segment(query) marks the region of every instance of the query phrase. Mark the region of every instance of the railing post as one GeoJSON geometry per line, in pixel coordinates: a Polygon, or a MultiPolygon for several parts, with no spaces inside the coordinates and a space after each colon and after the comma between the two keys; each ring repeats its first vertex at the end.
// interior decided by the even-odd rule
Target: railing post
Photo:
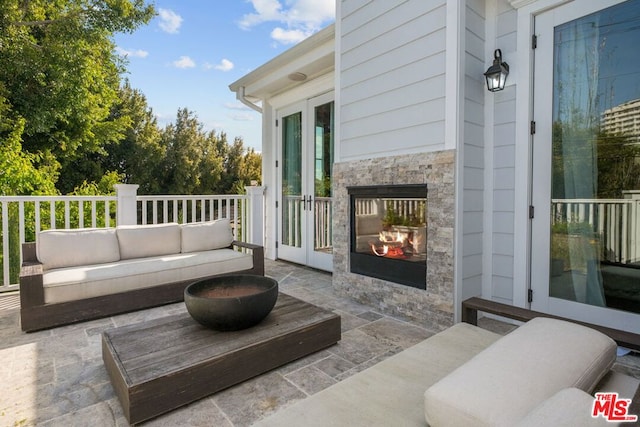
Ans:
{"type": "Polygon", "coordinates": [[[114,187],[116,190],[117,201],[116,210],[116,225],[137,225],[137,190],[140,186],[136,184],[115,184],[114,187]]]}
{"type": "Polygon", "coordinates": [[[248,196],[250,209],[249,216],[251,223],[249,228],[250,230],[246,240],[250,243],[264,246],[264,194],[266,187],[264,186],[246,186],[245,188],[248,196]]]}

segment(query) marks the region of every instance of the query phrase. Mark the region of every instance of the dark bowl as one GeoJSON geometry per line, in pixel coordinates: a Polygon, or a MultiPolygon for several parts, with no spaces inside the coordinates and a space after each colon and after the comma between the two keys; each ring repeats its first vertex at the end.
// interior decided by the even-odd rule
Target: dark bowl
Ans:
{"type": "Polygon", "coordinates": [[[184,299],[186,307],[190,315],[203,326],[220,331],[233,331],[247,328],[255,325],[264,319],[272,310],[278,297],[278,284],[276,280],[268,277],[253,275],[230,275],[207,279],[195,282],[187,286],[184,292],[184,299]]]}

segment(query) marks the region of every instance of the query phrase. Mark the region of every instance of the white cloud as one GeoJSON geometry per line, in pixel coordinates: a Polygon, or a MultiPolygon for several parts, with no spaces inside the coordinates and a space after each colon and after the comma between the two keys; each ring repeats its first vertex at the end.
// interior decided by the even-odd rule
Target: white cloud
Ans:
{"type": "Polygon", "coordinates": [[[178,33],[180,28],[183,21],[182,17],[171,10],[167,9],[159,8],[159,16],[160,20],[159,27],[165,32],[172,34],[178,33]]]}
{"type": "Polygon", "coordinates": [[[215,64],[205,63],[204,67],[206,68],[204,69],[214,69],[226,72],[232,70],[234,67],[234,63],[227,59],[222,59],[220,63],[219,64],[215,64]]]}
{"type": "Polygon", "coordinates": [[[335,19],[335,0],[250,0],[256,13],[245,14],[238,24],[242,29],[247,29],[260,24],[270,22],[281,24],[285,27],[276,27],[271,33],[272,38],[279,43],[285,44],[296,43],[316,32],[326,24],[335,19]]]}
{"type": "Polygon", "coordinates": [[[197,65],[196,64],[189,56],[182,56],[177,60],[173,62],[171,64],[177,68],[185,69],[189,68],[193,68],[197,65]]]}
{"type": "Polygon", "coordinates": [[[244,110],[251,111],[249,107],[238,101],[231,103],[231,102],[223,104],[226,109],[235,110],[244,110]]]}
{"type": "Polygon", "coordinates": [[[116,52],[120,55],[125,57],[134,58],[134,57],[139,58],[146,58],[150,52],[139,49],[135,50],[128,50],[120,47],[116,47],[116,52]]]}
{"type": "Polygon", "coordinates": [[[294,44],[299,42],[305,39],[314,33],[311,31],[307,32],[299,29],[286,30],[277,26],[271,33],[271,37],[276,41],[282,44],[294,44]]]}
{"type": "Polygon", "coordinates": [[[253,121],[256,115],[248,112],[246,113],[238,113],[230,114],[229,116],[232,120],[237,121],[253,121]]]}
{"type": "Polygon", "coordinates": [[[239,23],[240,27],[244,29],[247,29],[263,22],[274,21],[279,21],[282,19],[283,15],[281,11],[282,6],[278,0],[250,0],[256,12],[254,13],[244,15],[239,23]]]}

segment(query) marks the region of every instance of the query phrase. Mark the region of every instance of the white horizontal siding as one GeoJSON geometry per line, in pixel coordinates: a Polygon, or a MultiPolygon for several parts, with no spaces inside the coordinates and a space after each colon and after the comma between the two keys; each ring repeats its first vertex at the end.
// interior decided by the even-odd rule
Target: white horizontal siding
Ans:
{"type": "Polygon", "coordinates": [[[341,14],[341,19],[343,20],[348,19],[352,15],[359,9],[365,6],[373,0],[341,0],[341,6],[340,4],[341,14]]]}
{"type": "MultiPolygon", "coordinates": [[[[492,215],[492,228],[494,233],[513,234],[514,226],[514,212],[506,212],[494,211],[492,215]]],[[[505,252],[511,251],[512,254],[514,248],[503,248],[505,252]]],[[[494,247],[494,253],[497,251],[494,247]]]]}
{"type": "Polygon", "coordinates": [[[392,0],[380,1],[345,0],[341,4],[342,13],[340,43],[340,91],[341,97],[339,159],[343,161],[439,150],[444,147],[445,77],[445,32],[446,12],[445,1],[392,0]]]}
{"type": "MultiPolygon", "coordinates": [[[[515,115],[516,103],[514,86],[509,86],[504,91],[497,93],[494,99],[494,124],[493,165],[493,214],[498,224],[494,224],[492,240],[492,274],[491,279],[492,297],[505,301],[511,302],[513,297],[514,256],[515,252],[514,242],[515,188],[515,115]]],[[[510,19],[503,21],[513,23],[510,19]]]]}
{"type": "Polygon", "coordinates": [[[465,167],[463,173],[463,179],[465,183],[465,188],[471,190],[480,190],[484,192],[484,168],[479,168],[465,167]]]}
{"type": "MultiPolygon", "coordinates": [[[[465,233],[473,234],[482,232],[482,211],[465,211],[463,214],[463,229],[465,233]]],[[[465,191],[465,204],[468,203],[471,196],[469,191],[465,191]]]]}
{"type": "Polygon", "coordinates": [[[344,35],[349,34],[372,23],[377,23],[385,26],[385,28],[389,28],[389,24],[380,24],[384,21],[381,18],[387,15],[389,11],[409,1],[407,0],[364,1],[362,0],[347,0],[342,2],[342,15],[341,20],[342,32],[344,35]]]}
{"type": "MultiPolygon", "coordinates": [[[[380,56],[381,53],[394,51],[411,45],[411,41],[423,39],[432,42],[438,41],[440,31],[443,27],[442,23],[445,18],[445,8],[440,8],[428,15],[420,15],[409,21],[401,22],[401,26],[389,30],[385,32],[380,32],[381,28],[377,25],[366,27],[356,32],[343,36],[342,65],[343,72],[380,56]]],[[[386,16],[383,22],[388,23],[391,18],[386,16]]],[[[428,55],[428,51],[419,53],[428,55]]]]}
{"type": "MultiPolygon", "coordinates": [[[[505,303],[512,304],[513,298],[513,281],[512,277],[505,277],[497,275],[494,275],[492,279],[492,293],[491,298],[496,301],[505,303]]],[[[505,259],[504,262],[513,263],[513,259],[505,259]]]]}
{"type": "Polygon", "coordinates": [[[474,278],[478,276],[477,272],[482,270],[482,256],[479,254],[472,255],[463,257],[463,266],[462,264],[463,272],[463,279],[467,279],[474,278]]]}
{"type": "Polygon", "coordinates": [[[495,248],[494,253],[497,255],[504,255],[511,256],[513,252],[514,240],[513,234],[509,233],[493,233],[493,244],[495,248]]]}
{"type": "Polygon", "coordinates": [[[482,291],[484,223],[484,204],[485,192],[484,177],[485,173],[484,154],[485,147],[484,134],[484,96],[482,72],[483,63],[481,59],[485,48],[484,0],[469,0],[463,3],[464,7],[462,11],[464,19],[462,72],[464,72],[463,87],[463,124],[461,147],[463,151],[462,178],[463,199],[462,244],[462,285],[458,297],[463,300],[469,297],[481,295],[482,291]]]}
{"type": "MultiPolygon", "coordinates": [[[[398,81],[406,82],[406,80],[381,79],[384,81],[379,85],[372,81],[363,82],[344,91],[353,95],[354,101],[349,104],[342,107],[342,116],[343,124],[358,120],[364,115],[362,111],[366,109],[366,115],[371,116],[380,114],[384,114],[389,110],[399,109],[409,105],[417,105],[424,102],[424,93],[430,93],[443,92],[444,80],[444,76],[437,76],[430,79],[413,82],[408,83],[402,86],[398,86],[398,81]],[[372,103],[371,99],[374,95],[377,102],[372,103]],[[388,90],[384,90],[386,86],[390,86],[394,86],[388,90]]],[[[433,112],[441,117],[438,119],[442,121],[444,113],[433,112]]],[[[434,100],[443,100],[444,94],[439,98],[434,98],[434,100]]]]}
{"type": "MultiPolygon", "coordinates": [[[[393,129],[376,134],[369,134],[363,137],[355,138],[348,144],[344,144],[341,148],[341,160],[361,158],[376,158],[390,155],[395,152],[400,152],[407,154],[426,152],[425,146],[420,144],[421,140],[416,138],[416,135],[428,135],[435,139],[444,140],[444,129],[440,122],[429,124],[421,124],[405,128],[393,129]]],[[[345,137],[341,136],[343,142],[345,137]]]]}
{"type": "MultiPolygon", "coordinates": [[[[436,46],[445,42],[444,31],[440,30],[428,36],[421,37],[393,50],[380,54],[365,62],[347,69],[343,69],[341,76],[341,84],[346,96],[349,96],[348,89],[361,83],[371,80],[378,83],[382,80],[390,80],[397,85],[404,81],[392,80],[396,77],[403,77],[413,82],[444,74],[445,52],[436,46]]],[[[349,97],[344,102],[352,102],[349,97]]],[[[434,96],[429,93],[429,97],[434,96]]]]}

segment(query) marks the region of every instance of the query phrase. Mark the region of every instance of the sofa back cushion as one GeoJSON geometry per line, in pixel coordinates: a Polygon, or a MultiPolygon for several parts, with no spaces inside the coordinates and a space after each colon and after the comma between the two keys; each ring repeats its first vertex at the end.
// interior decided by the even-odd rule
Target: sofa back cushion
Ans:
{"type": "Polygon", "coordinates": [[[425,414],[427,423],[432,426],[513,426],[535,407],[562,389],[574,387],[590,393],[616,360],[616,343],[609,337],[593,329],[566,321],[539,317],[532,320],[500,339],[425,391],[425,414]]]}
{"type": "Polygon", "coordinates": [[[224,248],[230,246],[233,240],[233,235],[229,219],[226,218],[213,221],[197,223],[183,224],[181,226],[182,232],[181,249],[183,253],[194,252],[224,248]]]}
{"type": "Polygon", "coordinates": [[[168,224],[145,225],[134,225],[118,226],[116,230],[120,251],[121,259],[125,259],[142,258],[180,253],[181,245],[181,236],[180,226],[176,223],[166,223],[168,224]]]}
{"type": "Polygon", "coordinates": [[[120,257],[119,247],[115,228],[109,228],[99,229],[91,228],[79,229],[49,230],[39,232],[36,239],[37,258],[43,265],[44,270],[67,267],[97,264],[119,261],[120,257]]]}

